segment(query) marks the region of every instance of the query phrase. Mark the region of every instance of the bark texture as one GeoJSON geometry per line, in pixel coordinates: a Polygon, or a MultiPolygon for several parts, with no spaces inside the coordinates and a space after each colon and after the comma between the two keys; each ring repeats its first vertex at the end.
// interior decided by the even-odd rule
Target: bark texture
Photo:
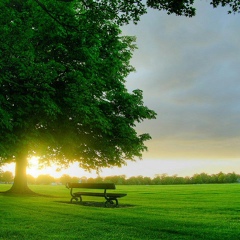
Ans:
{"type": "Polygon", "coordinates": [[[24,153],[20,153],[17,157],[16,159],[15,174],[14,182],[10,190],[8,190],[8,192],[13,193],[26,194],[33,193],[32,190],[29,189],[27,182],[27,171],[26,173],[28,163],[27,156],[28,155],[24,153]]]}

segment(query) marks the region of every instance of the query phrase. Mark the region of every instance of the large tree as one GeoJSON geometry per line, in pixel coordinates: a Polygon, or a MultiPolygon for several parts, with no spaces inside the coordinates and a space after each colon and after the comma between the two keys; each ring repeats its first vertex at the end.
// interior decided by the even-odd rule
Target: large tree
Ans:
{"type": "MultiPolygon", "coordinates": [[[[133,69],[129,62],[135,46],[133,37],[122,36],[119,27],[132,21],[136,23],[145,12],[147,6],[179,15],[194,16],[193,0],[148,0],[145,7],[141,0],[131,1],[105,0],[1,0],[0,5],[1,14],[0,21],[0,129],[0,164],[13,161],[16,163],[15,178],[11,191],[18,192],[28,192],[26,171],[27,161],[31,156],[39,156],[41,161],[47,163],[52,161],[58,164],[68,166],[70,162],[78,161],[81,167],[88,169],[95,169],[112,166],[121,166],[127,160],[132,160],[136,157],[141,157],[142,153],[146,149],[144,142],[150,138],[149,134],[138,135],[134,128],[136,123],[146,119],[152,119],[156,116],[155,112],[144,106],[142,93],[139,89],[129,93],[125,86],[125,79],[133,69]]],[[[215,7],[219,5],[229,5],[232,12],[239,12],[239,1],[214,0],[210,3],[215,7]]]]}
{"type": "Polygon", "coordinates": [[[121,166],[127,160],[132,160],[136,157],[141,157],[142,152],[146,149],[144,142],[150,138],[149,134],[138,135],[134,128],[136,123],[146,119],[155,118],[156,113],[143,105],[142,91],[138,90],[129,93],[125,86],[125,77],[134,70],[129,62],[135,46],[133,37],[122,36],[118,26],[132,20],[137,21],[140,14],[144,13],[144,8],[140,5],[121,4],[117,1],[73,1],[67,2],[52,0],[2,0],[0,4],[0,97],[0,163],[15,161],[16,166],[14,183],[10,191],[15,192],[29,192],[26,173],[27,161],[32,156],[39,156],[41,161],[47,163],[52,161],[58,164],[67,166],[72,162],[78,161],[83,169],[95,169],[112,166],[121,166]]]}

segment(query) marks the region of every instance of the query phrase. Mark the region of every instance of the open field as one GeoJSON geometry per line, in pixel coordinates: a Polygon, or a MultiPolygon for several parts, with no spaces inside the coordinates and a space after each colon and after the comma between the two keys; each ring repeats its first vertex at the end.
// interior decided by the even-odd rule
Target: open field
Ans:
{"type": "MultiPolygon", "coordinates": [[[[30,186],[32,190],[39,193],[51,195],[47,197],[23,197],[0,194],[0,239],[4,239],[8,240],[15,239],[33,240],[42,239],[58,239],[62,240],[71,239],[102,239],[117,240],[122,239],[126,240],[131,239],[189,239],[193,240],[198,239],[214,239],[218,240],[229,239],[229,240],[240,239],[240,184],[223,184],[219,185],[185,185],[163,186],[117,186],[116,192],[120,192],[127,193],[127,196],[119,200],[120,208],[104,208],[104,198],[93,198],[87,197],[83,198],[83,205],[69,204],[70,197],[69,190],[62,186],[30,186]]],[[[1,184],[0,191],[6,190],[11,186],[1,184]]]]}

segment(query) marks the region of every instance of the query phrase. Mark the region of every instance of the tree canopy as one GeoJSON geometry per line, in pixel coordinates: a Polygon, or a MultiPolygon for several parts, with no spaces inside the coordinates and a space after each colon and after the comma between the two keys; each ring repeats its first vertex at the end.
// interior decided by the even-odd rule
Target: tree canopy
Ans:
{"type": "MultiPolygon", "coordinates": [[[[99,8],[89,6],[95,2],[89,1],[65,3],[54,1],[23,1],[3,1],[1,8],[2,15],[0,20],[1,28],[1,71],[0,75],[1,83],[1,131],[0,152],[2,161],[11,158],[16,158],[19,153],[25,151],[27,155],[37,155],[45,159],[55,160],[62,164],[77,160],[81,162],[84,168],[95,168],[112,165],[121,165],[127,159],[132,159],[136,156],[141,156],[141,152],[146,149],[143,142],[151,137],[147,133],[138,136],[134,128],[136,122],[155,117],[155,113],[143,105],[142,93],[139,89],[129,93],[124,85],[126,76],[134,69],[129,63],[134,47],[134,37],[120,36],[120,30],[112,15],[99,8]]],[[[129,18],[120,15],[117,21],[126,22],[129,18]]]]}

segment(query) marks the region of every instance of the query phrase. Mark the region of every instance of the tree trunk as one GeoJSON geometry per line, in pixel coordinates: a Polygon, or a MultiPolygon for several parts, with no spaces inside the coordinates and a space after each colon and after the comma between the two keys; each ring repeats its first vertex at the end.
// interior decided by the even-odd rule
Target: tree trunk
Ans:
{"type": "Polygon", "coordinates": [[[24,194],[29,193],[33,193],[29,188],[27,184],[27,175],[26,171],[28,162],[27,157],[28,155],[23,152],[21,152],[17,157],[16,159],[15,174],[14,182],[11,188],[8,192],[15,193],[24,194]]]}

